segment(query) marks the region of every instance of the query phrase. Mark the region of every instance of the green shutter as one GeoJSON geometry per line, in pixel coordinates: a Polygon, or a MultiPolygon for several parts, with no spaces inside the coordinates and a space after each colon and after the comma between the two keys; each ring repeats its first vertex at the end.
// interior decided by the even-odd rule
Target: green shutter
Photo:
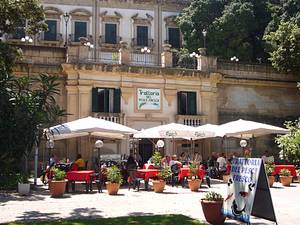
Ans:
{"type": "Polygon", "coordinates": [[[187,114],[190,115],[196,115],[197,113],[197,107],[196,96],[196,92],[188,92],[187,95],[187,100],[188,98],[187,104],[188,104],[187,108],[188,110],[187,114]]]}
{"type": "Polygon", "coordinates": [[[182,115],[181,104],[181,92],[177,92],[177,110],[178,108],[177,112],[178,110],[178,115],[182,115]]]}
{"type": "Polygon", "coordinates": [[[120,113],[121,111],[121,90],[119,89],[114,89],[114,97],[113,102],[114,100],[113,111],[115,113],[120,113]]]}
{"type": "Polygon", "coordinates": [[[104,89],[104,112],[107,113],[109,112],[109,89],[104,89]]]}
{"type": "Polygon", "coordinates": [[[99,112],[99,105],[98,92],[98,88],[93,88],[92,91],[92,112],[99,112]]]}

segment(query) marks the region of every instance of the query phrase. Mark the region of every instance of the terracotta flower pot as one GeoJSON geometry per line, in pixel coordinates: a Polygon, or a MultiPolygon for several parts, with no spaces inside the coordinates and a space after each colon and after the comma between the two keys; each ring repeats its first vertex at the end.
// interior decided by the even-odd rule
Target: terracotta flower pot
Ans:
{"type": "Polygon", "coordinates": [[[293,176],[280,176],[280,182],[281,182],[283,186],[290,186],[291,182],[292,182],[293,176]]]}
{"type": "Polygon", "coordinates": [[[223,215],[222,211],[223,205],[223,201],[209,201],[202,199],[201,202],[202,208],[206,221],[214,225],[220,225],[224,224],[225,218],[227,218],[223,215]]]}
{"type": "Polygon", "coordinates": [[[153,186],[154,192],[158,193],[162,193],[166,184],[166,182],[162,180],[153,180],[153,186]]]}
{"type": "Polygon", "coordinates": [[[228,183],[228,181],[230,177],[230,175],[223,175],[222,178],[225,183],[228,183]]]}
{"type": "Polygon", "coordinates": [[[117,194],[120,187],[120,183],[116,183],[106,182],[106,187],[109,195],[115,195],[117,194]]]}
{"type": "Polygon", "coordinates": [[[49,186],[50,192],[52,197],[62,197],[65,191],[66,185],[66,181],[64,180],[60,181],[56,181],[52,180],[49,184],[49,186]]]}
{"type": "Polygon", "coordinates": [[[188,184],[191,191],[193,191],[197,192],[200,187],[202,181],[201,179],[197,179],[191,180],[193,179],[188,179],[188,184]]]}
{"type": "Polygon", "coordinates": [[[274,182],[275,182],[275,177],[273,176],[268,176],[268,181],[269,187],[272,187],[274,182]]]}

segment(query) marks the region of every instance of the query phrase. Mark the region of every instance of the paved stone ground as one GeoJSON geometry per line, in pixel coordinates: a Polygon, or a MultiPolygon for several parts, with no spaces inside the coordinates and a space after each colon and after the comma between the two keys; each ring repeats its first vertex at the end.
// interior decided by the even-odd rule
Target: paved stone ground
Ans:
{"type": "MultiPolygon", "coordinates": [[[[182,214],[203,221],[205,220],[199,201],[207,191],[212,190],[226,195],[226,184],[215,182],[209,190],[204,184],[199,192],[194,193],[186,188],[168,186],[163,194],[158,194],[151,191],[140,190],[139,192],[122,188],[117,196],[110,196],[105,192],[100,194],[95,191],[87,194],[83,191],[67,194],[62,198],[55,199],[50,197],[49,191],[44,188],[40,188],[36,191],[32,191],[31,196],[20,196],[15,193],[0,193],[0,223],[15,221],[24,221],[41,219],[48,220],[52,220],[62,218],[80,218],[84,217],[89,218],[131,216],[165,214],[182,214]]],[[[294,182],[291,187],[282,187],[280,183],[276,183],[271,190],[275,210],[279,225],[285,225],[300,224],[300,208],[299,204],[300,200],[300,185],[294,182]]],[[[251,224],[275,224],[261,219],[251,218],[251,224]]],[[[240,224],[232,220],[226,220],[226,224],[240,224]]],[[[80,188],[83,190],[83,186],[79,184],[80,188]]]]}

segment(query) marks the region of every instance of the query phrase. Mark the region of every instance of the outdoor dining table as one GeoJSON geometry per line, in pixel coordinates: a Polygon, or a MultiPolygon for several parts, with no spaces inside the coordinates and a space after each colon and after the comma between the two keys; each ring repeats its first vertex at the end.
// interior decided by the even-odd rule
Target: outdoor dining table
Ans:
{"type": "Polygon", "coordinates": [[[145,182],[145,189],[148,190],[148,185],[150,177],[151,178],[157,177],[159,170],[157,169],[139,169],[137,170],[138,176],[143,178],[145,182]]]}
{"type": "Polygon", "coordinates": [[[272,173],[273,175],[280,174],[280,172],[282,169],[286,169],[290,171],[292,176],[294,177],[297,176],[295,165],[275,165],[273,173],[272,173]]]}
{"type": "Polygon", "coordinates": [[[86,192],[90,191],[88,190],[92,191],[92,182],[93,180],[92,175],[96,172],[93,170],[82,170],[80,171],[70,171],[66,173],[66,179],[68,180],[67,187],[67,193],[68,191],[68,187],[71,182],[72,186],[72,191],[75,191],[75,182],[85,182],[86,186],[86,192]]]}
{"type": "MultiPolygon", "coordinates": [[[[180,169],[180,173],[179,171],[178,178],[181,183],[183,181],[185,177],[188,177],[190,172],[190,168],[188,167],[183,167],[181,168],[180,169]]],[[[205,172],[206,174],[205,170],[199,168],[198,171],[197,176],[202,179],[206,178],[205,177],[205,172]]]]}

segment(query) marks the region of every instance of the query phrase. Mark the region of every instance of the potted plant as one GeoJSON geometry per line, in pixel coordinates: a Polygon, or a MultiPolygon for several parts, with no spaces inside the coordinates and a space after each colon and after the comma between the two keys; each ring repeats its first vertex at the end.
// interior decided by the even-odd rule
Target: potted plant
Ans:
{"type": "Polygon", "coordinates": [[[49,181],[49,186],[50,192],[52,197],[62,197],[65,191],[66,186],[66,182],[65,178],[66,174],[65,171],[61,170],[57,168],[56,168],[52,170],[53,172],[53,178],[50,183],[49,181]]]}
{"type": "Polygon", "coordinates": [[[19,173],[21,174],[17,174],[18,186],[18,193],[21,195],[28,195],[30,192],[30,184],[28,180],[29,176],[25,173],[19,173]]]}
{"type": "Polygon", "coordinates": [[[201,182],[202,180],[197,178],[198,172],[198,166],[196,162],[194,161],[190,164],[189,169],[190,169],[189,174],[188,184],[191,191],[195,191],[196,192],[200,188],[201,182]]]}
{"type": "Polygon", "coordinates": [[[107,178],[106,187],[109,195],[116,195],[118,191],[123,180],[122,179],[122,175],[120,170],[117,166],[113,166],[107,169],[107,175],[106,173],[107,178]]]}
{"type": "Polygon", "coordinates": [[[290,186],[291,182],[292,182],[293,176],[291,176],[291,172],[287,169],[281,169],[280,172],[280,182],[281,182],[283,186],[290,186]]]}
{"type": "Polygon", "coordinates": [[[203,199],[201,199],[201,202],[202,208],[206,221],[214,225],[217,225],[224,224],[225,218],[226,218],[222,212],[223,204],[223,196],[215,192],[211,191],[211,192],[206,193],[203,199]]]}
{"type": "Polygon", "coordinates": [[[269,187],[272,187],[274,182],[275,182],[275,176],[272,175],[272,174],[274,170],[274,164],[270,163],[266,163],[265,166],[266,173],[268,177],[268,181],[269,187]]]}
{"type": "Polygon", "coordinates": [[[162,168],[159,172],[157,176],[158,176],[158,178],[157,180],[153,180],[153,186],[154,192],[158,193],[162,193],[166,184],[166,180],[170,177],[172,176],[172,174],[171,170],[169,166],[162,168]]]}
{"type": "Polygon", "coordinates": [[[152,162],[154,163],[155,167],[160,168],[161,164],[162,157],[160,152],[156,151],[152,156],[152,162]]]}

